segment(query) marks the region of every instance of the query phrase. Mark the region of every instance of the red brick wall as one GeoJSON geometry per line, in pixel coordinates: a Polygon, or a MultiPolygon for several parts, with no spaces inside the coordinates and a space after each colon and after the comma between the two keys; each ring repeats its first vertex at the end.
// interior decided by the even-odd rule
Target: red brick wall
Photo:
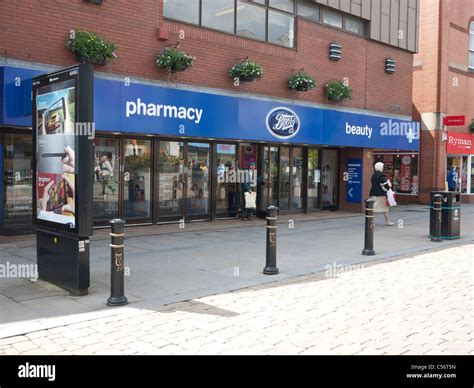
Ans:
{"type": "Polygon", "coordinates": [[[162,20],[162,1],[155,0],[129,1],[106,1],[99,6],[79,0],[42,2],[30,0],[0,1],[0,55],[18,59],[67,66],[75,63],[74,55],[65,48],[68,32],[72,29],[84,29],[95,32],[118,45],[117,58],[98,70],[112,73],[178,82],[230,90],[236,90],[227,72],[234,63],[247,56],[263,65],[265,73],[261,80],[240,86],[239,91],[326,104],[322,87],[326,81],[347,77],[353,90],[353,100],[342,104],[351,107],[400,114],[411,114],[412,54],[386,45],[328,27],[300,20],[297,27],[297,51],[187,25],[162,20]],[[180,48],[197,58],[192,69],[171,77],[155,67],[155,58],[162,48],[178,41],[177,33],[180,29],[185,31],[185,39],[180,41],[180,48]],[[306,93],[291,92],[286,85],[287,79],[291,72],[302,68],[315,75],[319,85],[316,89],[306,93]],[[343,46],[342,60],[338,63],[328,59],[328,45],[335,41],[343,46]],[[388,56],[396,60],[397,72],[391,75],[384,73],[385,60],[388,56]],[[172,30],[168,41],[160,41],[157,37],[157,28],[172,30]]]}
{"type": "MultiPolygon", "coordinates": [[[[413,92],[414,112],[414,119],[420,118],[423,112],[440,112],[447,115],[466,115],[466,125],[461,127],[447,127],[448,131],[471,133],[468,127],[474,117],[474,73],[467,72],[468,60],[469,35],[468,30],[470,21],[474,18],[474,1],[468,0],[444,1],[440,10],[439,3],[431,0],[420,0],[420,52],[414,56],[413,92]]],[[[429,203],[429,191],[434,190],[444,190],[446,175],[446,142],[442,141],[441,127],[422,131],[420,151],[420,192],[419,201],[423,203],[429,203]]]]}

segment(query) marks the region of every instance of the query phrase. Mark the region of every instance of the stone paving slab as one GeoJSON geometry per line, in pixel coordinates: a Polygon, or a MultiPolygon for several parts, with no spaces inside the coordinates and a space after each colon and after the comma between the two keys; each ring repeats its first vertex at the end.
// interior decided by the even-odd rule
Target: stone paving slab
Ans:
{"type": "Polygon", "coordinates": [[[53,328],[36,330],[0,339],[0,354],[276,354],[415,354],[474,355],[474,244],[466,244],[398,259],[380,264],[371,263],[363,267],[348,267],[334,278],[326,278],[320,274],[307,275],[163,306],[147,307],[145,303],[105,311],[83,314],[81,322],[64,322],[53,328]]]}

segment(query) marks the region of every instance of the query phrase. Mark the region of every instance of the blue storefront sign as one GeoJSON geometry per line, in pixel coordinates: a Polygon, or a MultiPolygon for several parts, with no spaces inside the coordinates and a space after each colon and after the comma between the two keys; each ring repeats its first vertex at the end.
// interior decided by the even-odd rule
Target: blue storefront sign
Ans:
{"type": "MultiPolygon", "coordinates": [[[[105,79],[96,76],[94,88],[94,110],[96,130],[103,131],[225,139],[254,141],[283,142],[298,144],[345,146],[418,151],[420,130],[419,123],[395,118],[300,105],[289,101],[285,102],[253,98],[248,98],[163,87],[155,84],[137,83],[126,83],[122,81],[105,79]]],[[[3,94],[0,115],[0,125],[31,126],[31,90],[31,78],[42,72],[37,70],[3,67],[0,73],[0,99],[3,94]],[[17,85],[20,77],[22,86],[17,85]]]]}
{"type": "Polygon", "coordinates": [[[346,202],[351,203],[360,203],[362,200],[362,159],[348,159],[346,168],[347,173],[346,190],[346,202]]]}

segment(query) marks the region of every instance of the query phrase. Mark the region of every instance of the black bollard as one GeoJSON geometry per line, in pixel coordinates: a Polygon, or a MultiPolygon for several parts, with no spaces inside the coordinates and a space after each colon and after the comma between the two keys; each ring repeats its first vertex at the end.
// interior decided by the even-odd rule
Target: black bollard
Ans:
{"type": "Polygon", "coordinates": [[[433,235],[431,239],[432,242],[442,242],[442,236],[441,238],[442,230],[442,200],[443,196],[440,194],[436,194],[433,196],[434,202],[434,218],[433,235]]]}
{"type": "Polygon", "coordinates": [[[267,220],[266,253],[266,265],[264,269],[263,268],[263,273],[267,275],[274,275],[279,273],[279,270],[276,265],[276,256],[277,242],[276,238],[277,220],[277,216],[278,208],[274,206],[267,207],[267,220]]]}
{"type": "Polygon", "coordinates": [[[365,200],[366,205],[365,212],[365,229],[364,248],[362,252],[363,255],[371,256],[376,254],[373,248],[374,232],[374,212],[373,210],[375,201],[372,199],[365,200]]]}
{"type": "Polygon", "coordinates": [[[125,221],[120,219],[114,219],[109,222],[111,226],[111,245],[110,243],[111,251],[111,295],[107,301],[107,305],[112,306],[121,306],[127,304],[128,300],[124,295],[124,227],[125,221]]]}

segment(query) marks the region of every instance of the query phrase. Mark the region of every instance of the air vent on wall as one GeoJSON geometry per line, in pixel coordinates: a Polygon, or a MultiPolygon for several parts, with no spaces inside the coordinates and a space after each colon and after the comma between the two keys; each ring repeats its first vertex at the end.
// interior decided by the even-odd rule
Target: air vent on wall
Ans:
{"type": "Polygon", "coordinates": [[[387,58],[386,60],[385,67],[385,72],[391,74],[395,72],[396,70],[396,65],[394,60],[392,59],[387,58]]]}
{"type": "Polygon", "coordinates": [[[335,43],[331,43],[329,49],[329,57],[331,60],[338,61],[341,59],[342,51],[342,46],[335,43]]]}

